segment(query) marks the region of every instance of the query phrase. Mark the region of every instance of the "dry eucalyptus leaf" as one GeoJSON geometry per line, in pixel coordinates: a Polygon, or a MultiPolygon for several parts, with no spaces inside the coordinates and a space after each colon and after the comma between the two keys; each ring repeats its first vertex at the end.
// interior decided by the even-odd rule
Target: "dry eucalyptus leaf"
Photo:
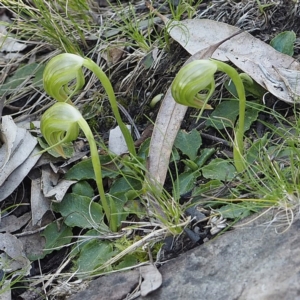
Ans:
{"type": "MultiPolygon", "coordinates": [[[[278,52],[274,48],[246,32],[243,32],[220,45],[220,47],[213,53],[212,58],[222,61],[230,61],[254,79],[258,83],[275,96],[284,101],[290,103],[294,103],[295,99],[290,95],[288,88],[282,78],[276,71],[275,68],[286,69],[300,71],[300,63],[293,58],[285,54],[278,52]]],[[[189,19],[179,22],[170,22],[169,31],[170,35],[188,51],[191,55],[216,43],[215,41],[221,40],[225,37],[231,35],[239,30],[239,28],[224,23],[206,19],[189,19]]],[[[293,80],[298,75],[293,73],[293,80]]]]}
{"type": "MultiPolygon", "coordinates": [[[[66,193],[70,186],[76,183],[78,181],[70,180],[64,180],[64,179],[59,181],[60,174],[54,172],[50,166],[45,164],[42,168],[42,184],[43,196],[41,195],[38,196],[45,199],[46,203],[50,204],[48,199],[44,197],[50,198],[54,197],[56,201],[57,202],[61,202],[66,193]]],[[[36,191],[37,195],[40,192],[36,191]]]]}
{"type": "Polygon", "coordinates": [[[27,224],[31,218],[31,213],[28,212],[19,217],[17,217],[14,215],[9,215],[5,217],[2,217],[0,224],[0,232],[12,233],[19,230],[27,224]]]}
{"type": "Polygon", "coordinates": [[[14,53],[12,52],[8,53],[4,53],[0,52],[0,59],[7,61],[16,60],[23,57],[23,54],[19,53],[14,53]]]}
{"type": "Polygon", "coordinates": [[[287,88],[289,93],[290,93],[290,96],[294,101],[299,102],[300,98],[300,71],[292,70],[291,69],[277,68],[274,67],[278,74],[281,78],[287,88]]]}
{"type": "Polygon", "coordinates": [[[140,291],[141,289],[141,296],[145,296],[154,291],[158,289],[162,284],[162,275],[154,265],[146,265],[148,266],[143,266],[139,268],[141,276],[144,280],[141,284],[140,291]]]}
{"type": "Polygon", "coordinates": [[[17,135],[17,129],[18,129],[11,116],[3,116],[2,118],[1,135],[1,139],[3,143],[4,143],[0,149],[0,171],[2,171],[9,159],[11,155],[12,151],[13,148],[16,143],[15,142],[17,135]]]}
{"type": "Polygon", "coordinates": [[[150,144],[149,153],[149,171],[152,180],[162,185],[164,184],[165,179],[168,167],[173,144],[186,112],[187,107],[176,103],[173,98],[171,94],[171,88],[169,88],[162,103],[159,111],[157,116],[150,144]]]}
{"type": "MultiPolygon", "coordinates": [[[[128,152],[128,150],[126,142],[122,133],[122,132],[118,125],[117,127],[111,130],[110,129],[109,138],[109,142],[108,147],[110,151],[118,155],[120,155],[128,152]]],[[[126,125],[126,126],[130,132],[131,131],[131,127],[130,125],[126,125]]]]}
{"type": "Polygon", "coordinates": [[[37,178],[32,180],[31,185],[31,205],[32,221],[32,225],[41,225],[42,218],[49,209],[50,211],[51,201],[44,196],[41,189],[41,179],[37,178]]]}
{"type": "Polygon", "coordinates": [[[70,180],[61,180],[59,183],[45,194],[45,197],[49,198],[53,198],[54,197],[56,202],[61,202],[63,199],[70,186],[76,183],[78,181],[70,180]]]}
{"type": "Polygon", "coordinates": [[[34,166],[40,157],[41,156],[40,151],[39,149],[35,148],[30,154],[26,160],[17,168],[11,173],[2,186],[0,186],[0,201],[2,201],[5,199],[18,187],[25,177],[34,166]]]}
{"type": "Polygon", "coordinates": [[[41,185],[44,195],[46,195],[51,189],[57,185],[60,177],[60,174],[54,172],[50,166],[49,165],[45,165],[43,166],[42,167],[42,185],[41,185]]]}
{"type": "Polygon", "coordinates": [[[18,239],[21,243],[22,242],[25,255],[32,261],[33,261],[43,256],[46,242],[45,238],[40,234],[42,233],[37,231],[39,228],[39,226],[32,226],[31,227],[30,222],[26,228],[27,229],[24,229],[23,233],[35,231],[36,231],[38,232],[31,234],[26,234],[22,236],[19,236],[18,239]]]}
{"type": "Polygon", "coordinates": [[[14,123],[10,116],[4,116],[2,119],[2,128],[1,130],[2,134],[2,138],[4,141],[4,145],[0,149],[0,159],[1,165],[0,182],[0,186],[4,185],[3,184],[13,171],[21,165],[28,157],[36,146],[37,142],[36,138],[32,136],[29,132],[22,128],[18,128],[14,123]]]}
{"type": "Polygon", "coordinates": [[[124,38],[117,40],[115,43],[108,46],[107,47],[105,52],[102,52],[101,56],[106,60],[109,66],[111,66],[119,62],[122,57],[124,53],[126,39],[124,38]],[[117,44],[118,42],[119,44],[119,45],[117,44]]]}
{"type": "Polygon", "coordinates": [[[0,251],[2,252],[0,256],[0,268],[6,272],[10,273],[11,272],[15,272],[15,275],[20,274],[25,275],[29,275],[31,267],[31,263],[24,254],[23,245],[16,237],[8,233],[2,234],[0,232],[0,251]]]}
{"type": "Polygon", "coordinates": [[[19,52],[23,50],[28,46],[24,45],[26,44],[20,43],[15,39],[11,37],[9,37],[5,27],[4,27],[0,25],[0,44],[1,42],[0,52],[19,52]]]}
{"type": "Polygon", "coordinates": [[[23,180],[40,156],[36,151],[34,151],[37,141],[27,130],[17,127],[13,120],[10,116],[2,116],[1,137],[3,144],[0,150],[0,201],[2,201],[12,193],[23,180]],[[34,157],[30,156],[34,155],[34,157]]]}
{"type": "MultiPolygon", "coordinates": [[[[18,296],[18,299],[21,300],[37,299],[41,298],[41,295],[44,295],[44,289],[42,287],[35,285],[34,288],[28,289],[26,289],[23,293],[18,296]]],[[[34,285],[33,283],[32,285],[34,285]]],[[[2,300],[1,298],[0,300],[2,300]]]]}

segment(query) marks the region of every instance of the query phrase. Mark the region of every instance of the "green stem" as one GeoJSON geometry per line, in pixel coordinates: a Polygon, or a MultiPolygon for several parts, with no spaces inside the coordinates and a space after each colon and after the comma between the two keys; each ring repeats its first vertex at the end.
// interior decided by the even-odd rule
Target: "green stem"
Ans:
{"type": "Polygon", "coordinates": [[[238,172],[241,172],[245,170],[245,166],[243,158],[244,150],[243,140],[244,132],[245,113],[246,105],[246,99],[244,87],[243,83],[238,73],[235,69],[228,65],[224,63],[219,61],[213,60],[216,64],[219,70],[224,72],[230,77],[234,84],[239,98],[239,119],[236,130],[234,143],[233,150],[233,154],[235,166],[238,172]]]}
{"type": "Polygon", "coordinates": [[[99,193],[101,200],[102,205],[106,216],[108,220],[108,223],[111,229],[115,227],[111,222],[111,214],[110,207],[107,200],[104,189],[103,184],[102,176],[101,165],[95,140],[88,124],[83,117],[77,122],[84,133],[89,143],[93,168],[94,170],[96,182],[99,193]]]}
{"type": "Polygon", "coordinates": [[[102,84],[108,96],[109,101],[113,112],[124,137],[129,151],[132,155],[136,156],[136,152],[133,140],[130,133],[128,129],[123,122],[120,115],[116,99],[115,94],[110,81],[106,75],[96,63],[91,60],[87,58],[86,58],[83,65],[87,68],[94,72],[102,84]]]}

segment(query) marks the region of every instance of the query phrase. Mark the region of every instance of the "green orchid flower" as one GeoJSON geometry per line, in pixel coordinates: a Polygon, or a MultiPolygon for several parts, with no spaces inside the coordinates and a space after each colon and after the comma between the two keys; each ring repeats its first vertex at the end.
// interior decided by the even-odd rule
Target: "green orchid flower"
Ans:
{"type": "Polygon", "coordinates": [[[53,149],[63,157],[66,158],[62,145],[66,143],[74,141],[78,137],[79,133],[79,126],[78,122],[82,119],[82,115],[75,107],[71,105],[66,103],[62,103],[58,102],[48,109],[42,116],[40,124],[41,124],[41,132],[50,147],[46,150],[53,149]]]}
{"type": "Polygon", "coordinates": [[[186,106],[197,108],[203,108],[203,107],[212,95],[215,89],[214,75],[217,70],[217,66],[208,60],[201,60],[203,61],[196,60],[187,65],[180,70],[173,81],[171,89],[172,95],[176,102],[186,106]],[[204,93],[199,94],[199,91],[204,91],[204,93]]]}
{"type": "Polygon", "coordinates": [[[91,157],[97,185],[104,211],[110,227],[112,231],[117,231],[117,215],[112,213],[114,205],[105,194],[102,178],[101,166],[96,144],[93,135],[89,126],[78,110],[72,105],[71,97],[81,90],[84,86],[85,82],[83,67],[91,70],[98,78],[101,82],[108,96],[112,110],[125,139],[129,152],[135,157],[136,153],[133,140],[128,129],[122,121],[118,108],[116,98],[111,84],[108,78],[98,65],[88,58],[83,58],[74,54],[65,53],[58,55],[49,61],[44,71],[43,80],[45,91],[58,102],[48,109],[43,115],[41,119],[41,131],[43,135],[50,147],[44,151],[51,149],[56,150],[61,156],[65,157],[62,145],[77,139],[80,129],[83,131],[90,145],[91,157]]]}
{"type": "Polygon", "coordinates": [[[56,56],[50,60],[50,61],[46,66],[43,75],[43,83],[46,93],[52,97],[56,100],[60,102],[66,102],[78,91],[84,86],[85,82],[84,76],[82,68],[84,62],[83,58],[77,55],[65,53],[56,56]],[[75,84],[69,86],[75,79],[75,84]]]}
{"type": "Polygon", "coordinates": [[[98,78],[102,84],[108,96],[113,113],[125,139],[129,152],[135,156],[136,152],[133,140],[128,129],[123,122],[120,115],[114,91],[110,81],[106,75],[97,64],[92,61],[91,59],[68,53],[64,53],[56,56],[50,60],[44,70],[43,79],[44,88],[48,95],[60,102],[67,102],[71,104],[71,97],[81,90],[85,83],[83,68],[84,67],[92,71],[98,78]]]}
{"type": "Polygon", "coordinates": [[[214,76],[217,71],[225,72],[231,79],[235,85],[240,102],[239,103],[239,121],[236,130],[233,148],[233,153],[235,166],[238,172],[242,172],[245,168],[243,157],[244,148],[243,143],[245,115],[246,102],[245,91],[243,83],[236,70],[230,66],[222,62],[214,60],[195,60],[185,66],[179,71],[174,80],[171,87],[172,95],[175,101],[183,105],[184,105],[196,108],[202,108],[197,118],[199,119],[204,109],[207,102],[212,95],[215,89],[215,83],[214,76]]]}
{"type": "Polygon", "coordinates": [[[110,207],[107,200],[103,186],[101,166],[96,143],[90,128],[88,124],[77,109],[73,105],[63,102],[57,102],[44,113],[41,119],[41,132],[50,147],[44,151],[51,149],[56,150],[63,158],[65,155],[62,146],[65,143],[74,141],[78,136],[80,128],[83,131],[89,143],[93,168],[94,170],[97,186],[100,196],[102,205],[110,226],[113,231],[117,231],[115,219],[111,218],[110,207]]]}

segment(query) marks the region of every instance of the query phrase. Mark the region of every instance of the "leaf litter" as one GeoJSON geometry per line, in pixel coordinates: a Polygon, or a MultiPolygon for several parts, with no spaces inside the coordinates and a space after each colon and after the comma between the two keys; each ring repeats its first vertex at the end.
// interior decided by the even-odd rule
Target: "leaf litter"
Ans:
{"type": "Polygon", "coordinates": [[[4,53],[8,53],[4,56],[7,58],[18,57],[18,52],[20,52],[24,50],[27,46],[26,44],[20,42],[9,34],[7,30],[7,26],[3,25],[4,23],[9,24],[11,21],[9,17],[4,13],[3,13],[1,14],[0,15],[0,23],[1,21],[0,28],[0,43],[1,47],[0,48],[0,52],[4,53]]]}

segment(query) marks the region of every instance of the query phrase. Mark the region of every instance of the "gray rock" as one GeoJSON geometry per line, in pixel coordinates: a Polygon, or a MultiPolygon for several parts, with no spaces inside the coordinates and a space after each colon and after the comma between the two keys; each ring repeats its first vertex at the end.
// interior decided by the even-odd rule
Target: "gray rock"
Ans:
{"type": "Polygon", "coordinates": [[[120,273],[114,273],[107,276],[104,276],[92,281],[86,290],[80,292],[67,298],[69,300],[115,300],[126,299],[127,295],[131,293],[135,287],[139,286],[139,280],[140,274],[138,270],[132,270],[132,271],[120,273]]]}
{"type": "MultiPolygon", "coordinates": [[[[163,284],[161,288],[147,296],[137,298],[141,300],[164,300],[168,299],[177,300],[188,299],[207,300],[248,299],[293,300],[300,299],[300,220],[296,221],[289,230],[281,234],[277,234],[273,227],[261,226],[262,220],[253,223],[226,233],[219,237],[194,249],[167,263],[159,269],[163,277],[163,284]]],[[[106,295],[106,299],[126,299],[126,295],[132,291],[138,284],[139,273],[135,270],[130,272],[102,277],[94,281],[88,289],[89,297],[80,293],[69,299],[75,300],[84,299],[104,299],[98,295],[106,295]],[[124,284],[116,284],[116,281],[124,280],[124,284]],[[91,298],[94,292],[99,298],[91,298]]]]}

